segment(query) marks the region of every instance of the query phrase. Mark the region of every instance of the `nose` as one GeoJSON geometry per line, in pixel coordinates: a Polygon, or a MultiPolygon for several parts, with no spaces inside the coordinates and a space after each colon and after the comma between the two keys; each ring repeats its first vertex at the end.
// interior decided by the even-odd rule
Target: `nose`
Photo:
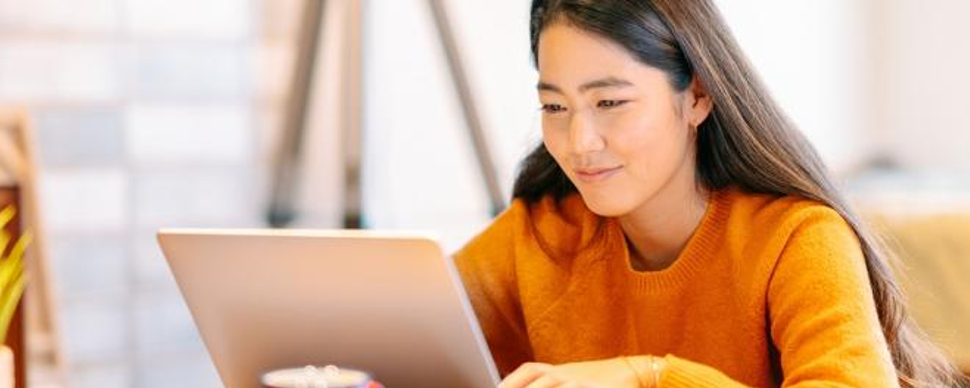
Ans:
{"type": "Polygon", "coordinates": [[[586,114],[578,113],[571,116],[569,131],[570,143],[572,151],[577,154],[584,154],[602,150],[605,146],[605,141],[602,136],[598,133],[598,128],[594,125],[586,114]]]}

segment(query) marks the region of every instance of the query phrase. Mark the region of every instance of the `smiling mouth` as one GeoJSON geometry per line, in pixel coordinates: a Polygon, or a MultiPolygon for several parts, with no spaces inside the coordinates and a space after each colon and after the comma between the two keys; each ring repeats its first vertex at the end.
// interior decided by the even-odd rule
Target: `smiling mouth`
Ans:
{"type": "Polygon", "coordinates": [[[607,168],[579,169],[574,170],[578,179],[584,182],[593,183],[603,181],[622,169],[622,165],[617,167],[607,168]]]}

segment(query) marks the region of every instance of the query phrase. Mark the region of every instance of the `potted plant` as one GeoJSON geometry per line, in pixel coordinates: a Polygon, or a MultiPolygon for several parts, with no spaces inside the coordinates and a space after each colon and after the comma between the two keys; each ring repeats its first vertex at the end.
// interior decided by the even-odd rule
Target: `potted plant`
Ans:
{"type": "MultiPolygon", "coordinates": [[[[13,242],[13,237],[6,230],[6,226],[11,222],[16,212],[13,206],[8,206],[0,210],[0,344],[5,343],[7,331],[24,291],[26,282],[23,257],[25,251],[31,240],[30,232],[25,232],[17,241],[13,242]]],[[[7,346],[0,346],[0,388],[12,388],[14,384],[14,375],[13,354],[7,346]]]]}

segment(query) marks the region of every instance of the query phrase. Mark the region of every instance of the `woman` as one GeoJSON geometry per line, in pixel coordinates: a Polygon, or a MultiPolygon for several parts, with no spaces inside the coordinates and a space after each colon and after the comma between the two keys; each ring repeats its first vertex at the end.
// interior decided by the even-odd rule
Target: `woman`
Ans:
{"type": "Polygon", "coordinates": [[[455,259],[506,387],[768,387],[783,386],[906,387],[955,386],[957,378],[945,359],[922,339],[906,316],[901,296],[887,263],[889,257],[838,193],[816,153],[765,91],[710,0],[534,0],[531,13],[532,54],[540,75],[538,90],[543,112],[543,143],[526,158],[516,182],[512,206],[458,253],[455,259]]]}

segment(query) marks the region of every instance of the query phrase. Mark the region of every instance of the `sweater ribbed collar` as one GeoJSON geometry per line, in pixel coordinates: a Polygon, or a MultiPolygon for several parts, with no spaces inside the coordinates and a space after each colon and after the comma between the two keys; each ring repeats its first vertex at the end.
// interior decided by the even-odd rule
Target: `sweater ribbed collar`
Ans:
{"type": "Polygon", "coordinates": [[[717,248],[723,237],[729,210],[735,194],[732,188],[713,191],[703,217],[682,251],[669,267],[656,271],[637,271],[632,268],[628,243],[618,220],[614,218],[607,219],[603,237],[603,257],[609,260],[620,260],[611,268],[621,268],[634,293],[648,293],[652,294],[668,292],[679,289],[689,284],[696,273],[703,270],[705,263],[715,257],[717,248]]]}

